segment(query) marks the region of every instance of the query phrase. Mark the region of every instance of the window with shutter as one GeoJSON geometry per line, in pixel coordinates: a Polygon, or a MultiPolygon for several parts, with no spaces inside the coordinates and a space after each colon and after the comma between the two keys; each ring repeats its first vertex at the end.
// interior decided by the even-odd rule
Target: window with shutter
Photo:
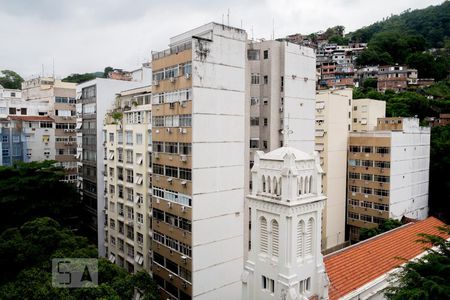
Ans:
{"type": "Polygon", "coordinates": [[[278,257],[279,253],[279,226],[277,221],[273,219],[271,227],[272,231],[272,255],[276,257],[278,257]]]}
{"type": "Polygon", "coordinates": [[[308,221],[306,230],[305,243],[305,255],[312,255],[312,250],[313,244],[312,240],[313,234],[313,227],[314,221],[311,217],[308,221]]]}
{"type": "Polygon", "coordinates": [[[298,222],[297,227],[297,247],[296,254],[297,252],[297,257],[302,257],[303,251],[303,235],[304,227],[304,223],[302,220],[298,222]]]}
{"type": "Polygon", "coordinates": [[[260,251],[263,253],[268,253],[268,240],[267,223],[266,219],[263,217],[261,217],[260,220],[260,251]]]}

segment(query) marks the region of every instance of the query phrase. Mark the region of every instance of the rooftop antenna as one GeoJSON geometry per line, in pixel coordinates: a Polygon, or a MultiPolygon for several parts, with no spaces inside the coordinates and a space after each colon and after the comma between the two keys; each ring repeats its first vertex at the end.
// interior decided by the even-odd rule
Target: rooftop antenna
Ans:
{"type": "Polygon", "coordinates": [[[253,24],[251,28],[252,42],[254,39],[254,37],[253,24]]]}
{"type": "Polygon", "coordinates": [[[228,22],[227,26],[230,26],[230,10],[228,7],[227,16],[227,24],[228,22]]]}
{"type": "Polygon", "coordinates": [[[272,26],[273,24],[272,33],[272,40],[274,40],[274,25],[275,27],[274,22],[274,18],[273,16],[273,20],[272,24],[273,22],[272,26]]]}
{"type": "Polygon", "coordinates": [[[240,26],[241,30],[243,27],[243,22],[241,18],[240,26]]]}
{"type": "Polygon", "coordinates": [[[288,146],[289,138],[289,137],[293,132],[294,131],[289,128],[289,124],[290,114],[288,114],[287,119],[287,123],[285,127],[282,131],[284,141],[284,145],[282,146],[286,147],[288,146]]]}
{"type": "Polygon", "coordinates": [[[224,25],[224,14],[222,14],[222,25],[224,25]]]}

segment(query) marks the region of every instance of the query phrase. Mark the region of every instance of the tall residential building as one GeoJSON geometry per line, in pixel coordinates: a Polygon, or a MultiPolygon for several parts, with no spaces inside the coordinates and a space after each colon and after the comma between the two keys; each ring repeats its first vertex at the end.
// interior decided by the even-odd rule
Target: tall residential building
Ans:
{"type": "Polygon", "coordinates": [[[242,277],[243,287],[242,299],[328,299],[327,294],[328,281],[322,257],[320,244],[321,236],[322,214],[326,198],[322,193],[321,183],[322,171],[319,157],[290,147],[282,147],[266,154],[261,151],[256,152],[254,165],[252,172],[254,186],[248,198],[251,211],[251,247],[242,277]]]}
{"type": "MultiPolygon", "coordinates": [[[[315,55],[313,49],[284,41],[265,41],[261,42],[247,41],[246,99],[246,139],[249,149],[246,153],[246,195],[251,190],[252,182],[250,171],[252,167],[255,153],[259,150],[268,152],[283,146],[283,132],[289,131],[289,145],[300,150],[310,153],[314,150],[314,123],[315,117],[314,113],[315,101],[315,55]]],[[[245,256],[249,246],[250,233],[246,225],[245,236],[245,256]]],[[[249,224],[249,211],[246,206],[245,224],[249,224]]]]}
{"type": "Polygon", "coordinates": [[[151,262],[151,238],[150,233],[151,174],[151,86],[119,92],[113,109],[109,111],[105,119],[103,138],[104,152],[105,209],[105,252],[111,261],[126,269],[130,272],[135,272],[143,269],[149,271],[151,262]]]}
{"type": "Polygon", "coordinates": [[[316,144],[315,150],[319,152],[321,165],[324,171],[322,182],[323,193],[327,196],[327,199],[323,213],[322,226],[322,250],[327,251],[331,251],[342,246],[345,241],[346,213],[347,148],[348,138],[352,128],[352,89],[347,89],[318,91],[316,97],[316,130],[315,134],[316,144]]]}
{"type": "Polygon", "coordinates": [[[54,120],[55,132],[55,160],[66,169],[65,181],[69,182],[76,182],[77,177],[76,148],[76,137],[75,128],[76,124],[75,109],[75,104],[76,84],[61,81],[52,77],[41,77],[22,82],[22,99],[31,103],[48,105],[48,115],[54,120]]]}
{"type": "Polygon", "coordinates": [[[377,119],[385,117],[386,105],[386,101],[370,99],[364,98],[366,99],[353,99],[352,124],[352,128],[353,132],[363,132],[373,130],[377,125],[377,119]]]}
{"type": "Polygon", "coordinates": [[[210,23],[171,38],[168,50],[152,53],[153,82],[152,95],[153,184],[152,213],[153,254],[152,273],[164,298],[191,299],[237,299],[241,297],[241,275],[243,266],[244,232],[244,186],[246,181],[244,177],[246,143],[245,130],[245,91],[246,61],[245,57],[247,34],[243,30],[215,23],[210,23]]]}
{"type": "Polygon", "coordinates": [[[78,165],[79,169],[78,184],[82,197],[83,205],[85,212],[84,229],[91,240],[97,241],[100,256],[105,256],[105,229],[106,219],[104,210],[106,206],[105,200],[104,165],[103,126],[104,118],[108,110],[112,107],[116,99],[116,94],[122,91],[143,86],[146,84],[140,82],[116,80],[112,79],[96,78],[96,79],[77,85],[76,91],[77,97],[77,105],[76,109],[77,113],[76,125],[77,131],[76,137],[77,141],[76,157],[80,160],[78,165]]]}
{"type": "Polygon", "coordinates": [[[348,154],[348,195],[347,218],[351,240],[358,240],[360,228],[375,228],[386,219],[391,218],[399,220],[403,217],[422,220],[428,216],[428,196],[430,141],[430,128],[420,127],[418,118],[379,118],[376,130],[358,133],[354,132],[350,134],[348,154]]]}

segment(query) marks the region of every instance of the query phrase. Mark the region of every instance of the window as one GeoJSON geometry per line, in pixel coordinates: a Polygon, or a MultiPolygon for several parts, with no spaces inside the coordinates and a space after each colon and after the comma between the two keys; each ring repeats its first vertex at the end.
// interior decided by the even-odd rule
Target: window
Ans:
{"type": "Polygon", "coordinates": [[[385,197],[389,196],[389,190],[379,189],[374,189],[374,194],[378,196],[385,196],[385,197]]]}
{"type": "Polygon", "coordinates": [[[247,56],[248,60],[259,60],[260,58],[260,51],[258,50],[249,49],[247,52],[247,56]]]}
{"type": "Polygon", "coordinates": [[[382,161],[375,161],[375,167],[384,168],[390,168],[390,162],[382,161]]]}
{"type": "Polygon", "coordinates": [[[264,75],[263,80],[264,84],[268,84],[268,76],[266,75],[264,75]]]}
{"type": "Polygon", "coordinates": [[[132,145],[133,143],[133,135],[132,131],[126,131],[126,144],[128,145],[132,145]]]}
{"type": "Polygon", "coordinates": [[[192,125],[192,115],[188,114],[184,115],[180,115],[179,118],[179,126],[182,127],[191,127],[192,125]]]}
{"type": "Polygon", "coordinates": [[[264,50],[263,55],[264,59],[268,59],[269,57],[269,50],[264,50]]]}
{"type": "Polygon", "coordinates": [[[370,146],[363,146],[361,150],[363,150],[360,152],[367,153],[371,153],[373,152],[373,148],[370,146]]]}
{"type": "Polygon", "coordinates": [[[139,213],[136,213],[136,218],[138,223],[143,224],[143,214],[139,213]]]}
{"type": "Polygon", "coordinates": [[[155,164],[153,166],[153,173],[159,175],[164,175],[164,167],[163,165],[155,164]]]}
{"type": "Polygon", "coordinates": [[[381,154],[389,154],[389,147],[375,147],[376,151],[376,153],[381,154]]]}
{"type": "Polygon", "coordinates": [[[387,204],[378,203],[374,203],[373,206],[373,208],[381,211],[389,211],[389,205],[387,204]]]}
{"type": "Polygon", "coordinates": [[[370,195],[372,194],[372,188],[366,187],[362,187],[361,192],[365,194],[370,195]]]}
{"type": "Polygon", "coordinates": [[[360,217],[361,220],[367,222],[372,222],[372,216],[367,215],[363,214],[361,214],[360,217]]]}
{"type": "Polygon", "coordinates": [[[268,118],[264,118],[264,126],[268,126],[268,118]]]}
{"type": "Polygon", "coordinates": [[[362,180],[368,181],[372,181],[373,177],[373,175],[371,174],[362,174],[362,180]]]}
{"type": "Polygon", "coordinates": [[[179,178],[182,179],[187,180],[191,180],[191,169],[181,168],[179,170],[179,178]]]}
{"type": "Polygon", "coordinates": [[[250,101],[251,103],[251,105],[257,105],[259,102],[259,98],[255,97],[251,97],[250,101]]]}
{"type": "Polygon", "coordinates": [[[355,199],[349,199],[349,205],[358,206],[359,206],[359,200],[355,199]]]}
{"type": "Polygon", "coordinates": [[[165,145],[165,151],[166,153],[170,153],[177,154],[178,152],[178,144],[175,142],[166,142],[165,145]]]}
{"type": "Polygon", "coordinates": [[[117,136],[118,144],[123,144],[123,132],[121,131],[117,131],[117,136]]]}
{"type": "Polygon", "coordinates": [[[142,145],[143,141],[143,137],[142,134],[136,134],[136,144],[138,145],[142,145]]]}
{"type": "Polygon", "coordinates": [[[126,181],[130,183],[133,183],[133,170],[131,170],[127,169],[126,172],[127,177],[126,181]]]}
{"type": "Polygon", "coordinates": [[[178,168],[169,166],[165,166],[165,176],[172,177],[178,177],[178,168]]]}
{"type": "Polygon", "coordinates": [[[153,144],[153,148],[154,152],[158,153],[163,152],[164,152],[164,144],[163,142],[159,142],[155,141],[153,144]]]}
{"type": "Polygon", "coordinates": [[[253,126],[259,126],[259,117],[251,117],[250,120],[250,125],[253,126]]]}
{"type": "Polygon", "coordinates": [[[360,192],[360,187],[356,186],[350,186],[350,191],[353,192],[360,192]]]}
{"type": "Polygon", "coordinates": [[[388,183],[390,180],[389,176],[379,175],[374,175],[374,181],[381,182],[381,183],[385,182],[383,183],[388,183]]]}
{"type": "Polygon", "coordinates": [[[263,143],[263,148],[266,149],[268,148],[268,141],[264,140],[263,143]]]}
{"type": "Polygon", "coordinates": [[[192,151],[191,144],[189,143],[179,143],[179,153],[185,155],[191,155],[191,149],[192,151]]]}
{"type": "Polygon", "coordinates": [[[361,207],[368,208],[372,208],[372,205],[373,203],[369,201],[362,201],[361,203],[361,207]]]}
{"type": "Polygon", "coordinates": [[[361,163],[362,166],[367,167],[373,167],[373,161],[369,160],[362,160],[361,163]]]}
{"type": "Polygon", "coordinates": [[[9,110],[9,114],[11,115],[15,115],[16,113],[16,108],[11,108],[10,106],[9,110]]]}
{"type": "Polygon", "coordinates": [[[350,172],[349,175],[349,179],[355,179],[359,180],[360,178],[360,174],[358,173],[350,172]]]}
{"type": "Polygon", "coordinates": [[[141,233],[137,232],[136,235],[136,240],[138,244],[143,244],[143,235],[141,233]]]}
{"type": "Polygon", "coordinates": [[[259,139],[250,139],[250,148],[252,149],[259,148],[259,139]]]}
{"type": "Polygon", "coordinates": [[[152,119],[152,126],[155,127],[164,127],[164,116],[154,116],[152,119]]]}
{"type": "MultiPolygon", "coordinates": [[[[40,122],[40,128],[52,128],[52,123],[50,122],[40,122]]],[[[63,128],[65,129],[69,128],[67,127],[68,128],[63,128]]],[[[72,127],[71,129],[73,129],[72,127]]]]}
{"type": "Polygon", "coordinates": [[[348,214],[348,218],[350,219],[359,220],[359,215],[360,214],[349,211],[348,214]]]}
{"type": "Polygon", "coordinates": [[[351,152],[355,153],[360,152],[360,146],[352,146],[351,144],[350,148],[350,152],[351,152]]]}
{"type": "Polygon", "coordinates": [[[251,76],[251,84],[257,85],[260,84],[260,75],[257,73],[252,73],[251,76]]]}
{"type": "Polygon", "coordinates": [[[129,163],[133,163],[133,150],[126,150],[126,162],[129,163]]]}

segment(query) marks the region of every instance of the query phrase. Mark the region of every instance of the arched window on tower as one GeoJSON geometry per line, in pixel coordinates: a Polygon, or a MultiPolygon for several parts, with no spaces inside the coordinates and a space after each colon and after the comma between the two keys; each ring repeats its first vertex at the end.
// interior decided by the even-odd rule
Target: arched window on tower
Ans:
{"type": "Polygon", "coordinates": [[[312,187],[314,187],[312,185],[313,181],[312,183],[313,179],[312,181],[312,174],[309,178],[309,193],[312,193],[313,191],[312,187]]]}
{"type": "Polygon", "coordinates": [[[273,179],[273,189],[272,193],[275,194],[277,194],[278,185],[277,184],[277,179],[275,176],[273,179]]]}
{"type": "Polygon", "coordinates": [[[301,177],[299,178],[298,187],[298,191],[299,195],[302,195],[303,191],[303,177],[301,177]]]}
{"type": "Polygon", "coordinates": [[[265,218],[261,216],[260,221],[260,252],[263,253],[268,253],[268,239],[267,222],[265,218]]]}
{"type": "Polygon", "coordinates": [[[272,254],[273,256],[278,257],[279,255],[279,226],[277,221],[276,220],[272,220],[271,224],[272,238],[272,254]]]}
{"type": "Polygon", "coordinates": [[[302,257],[303,255],[303,251],[304,237],[303,239],[305,225],[303,220],[300,220],[297,225],[297,246],[296,253],[297,257],[302,257]]]}
{"type": "Polygon", "coordinates": [[[278,182],[278,191],[277,195],[280,196],[281,196],[282,190],[282,186],[281,182],[282,184],[282,179],[280,178],[278,182]]]}
{"type": "Polygon", "coordinates": [[[270,193],[271,193],[272,189],[271,191],[271,180],[270,176],[268,176],[266,181],[267,187],[267,191],[265,192],[270,193]]]}
{"type": "Polygon", "coordinates": [[[313,242],[314,226],[314,222],[313,218],[310,218],[308,221],[306,229],[305,238],[305,255],[312,255],[313,251],[313,242]]]}
{"type": "Polygon", "coordinates": [[[309,188],[308,176],[306,176],[305,179],[305,184],[304,193],[307,194],[309,193],[308,186],[309,188]]]}
{"type": "Polygon", "coordinates": [[[266,192],[266,184],[265,177],[263,174],[262,179],[262,192],[266,192]]]}

